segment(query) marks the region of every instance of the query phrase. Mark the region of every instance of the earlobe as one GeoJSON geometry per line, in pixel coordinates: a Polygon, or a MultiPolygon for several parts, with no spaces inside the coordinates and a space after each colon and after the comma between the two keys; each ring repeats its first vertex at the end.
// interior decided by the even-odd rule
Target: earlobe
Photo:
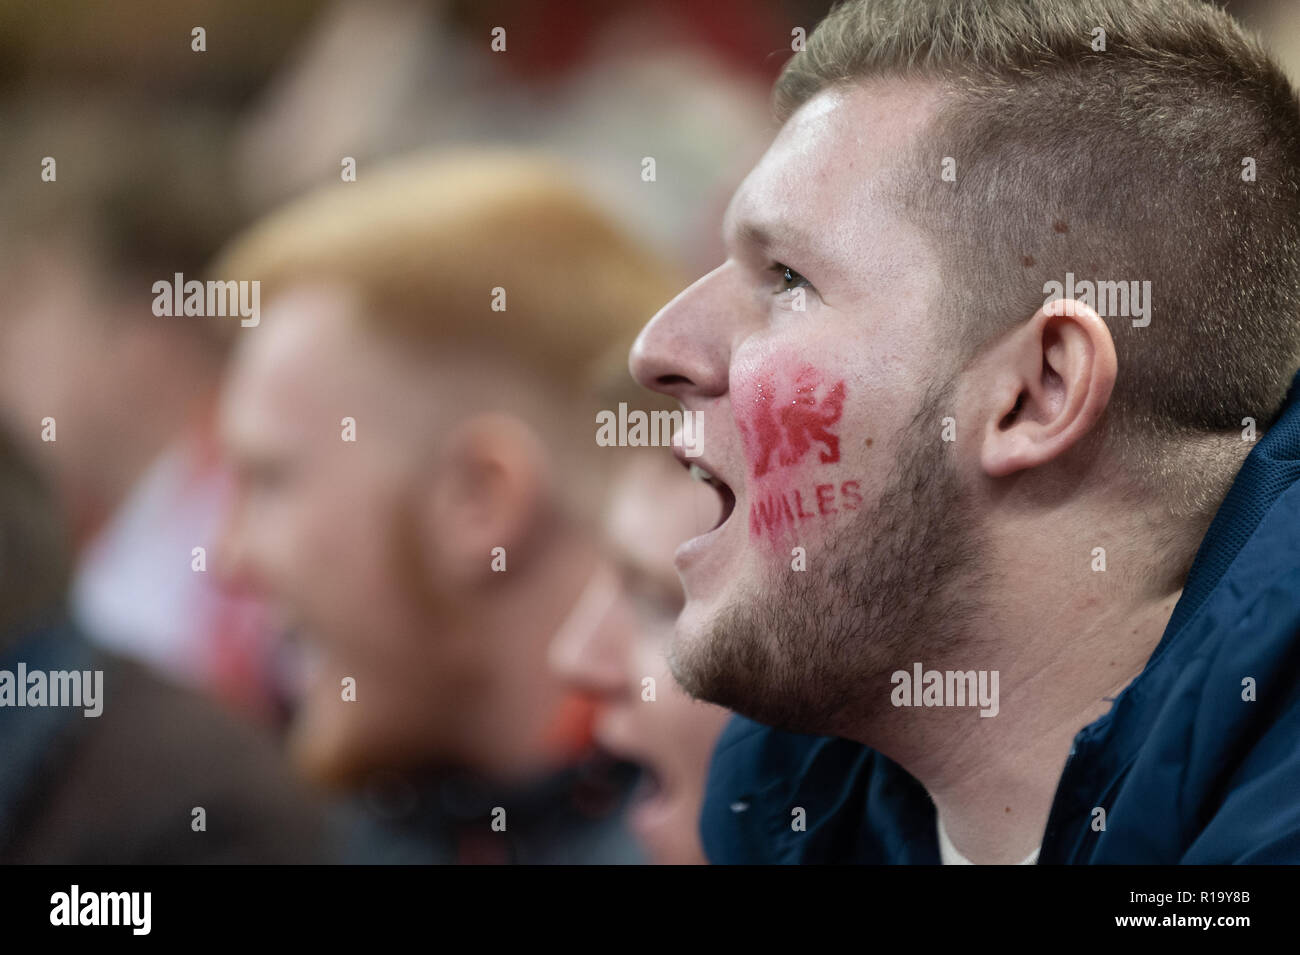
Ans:
{"type": "Polygon", "coordinates": [[[1003,477],[1051,462],[1065,454],[1095,428],[1109,402],[1116,376],[1116,360],[1113,341],[1105,323],[1092,308],[1076,301],[1050,301],[989,356],[997,389],[980,450],[981,469],[991,477],[1003,477]]]}

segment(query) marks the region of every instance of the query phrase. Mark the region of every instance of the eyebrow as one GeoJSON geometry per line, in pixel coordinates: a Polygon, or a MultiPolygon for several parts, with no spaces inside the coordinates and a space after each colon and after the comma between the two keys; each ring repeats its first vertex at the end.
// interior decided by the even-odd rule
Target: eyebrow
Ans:
{"type": "Polygon", "coordinates": [[[620,579],[625,587],[652,592],[655,596],[668,602],[673,602],[680,594],[680,584],[675,574],[667,575],[661,573],[658,563],[639,554],[625,551],[614,555],[614,562],[620,579]]]}
{"type": "Polygon", "coordinates": [[[772,234],[770,230],[762,225],[751,221],[744,221],[735,229],[736,241],[752,245],[763,250],[769,249],[773,243],[772,234]]]}
{"type": "MultiPolygon", "coordinates": [[[[814,255],[818,253],[818,246],[813,240],[811,233],[790,223],[778,221],[766,222],[747,219],[738,222],[734,228],[734,239],[736,243],[750,245],[767,254],[778,245],[788,250],[805,252],[814,255]]],[[[724,230],[724,242],[727,237],[724,230]]]]}

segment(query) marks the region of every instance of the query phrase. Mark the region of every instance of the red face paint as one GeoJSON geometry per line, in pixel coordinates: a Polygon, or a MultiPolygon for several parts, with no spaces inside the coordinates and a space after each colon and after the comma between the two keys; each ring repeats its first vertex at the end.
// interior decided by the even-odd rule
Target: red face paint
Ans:
{"type": "Polygon", "coordinates": [[[838,483],[760,491],[750,506],[750,535],[757,537],[768,535],[775,540],[795,530],[810,518],[857,510],[861,504],[860,482],[849,480],[838,483]]]}
{"type": "Polygon", "coordinates": [[[812,450],[816,449],[821,463],[839,462],[839,438],[832,430],[842,414],[845,391],[843,380],[825,386],[820,374],[811,366],[804,366],[793,380],[780,389],[770,377],[759,381],[747,421],[739,421],[755,477],[762,477],[771,471],[799,463],[812,450]]]}
{"type": "Polygon", "coordinates": [[[843,380],[831,382],[810,365],[802,365],[794,374],[765,373],[756,380],[750,395],[739,395],[735,411],[750,466],[750,532],[755,537],[769,535],[775,540],[814,517],[826,517],[844,510],[855,510],[861,502],[857,481],[827,483],[806,478],[806,467],[839,463],[841,445],[835,429],[842,415],[846,391],[843,380]]]}

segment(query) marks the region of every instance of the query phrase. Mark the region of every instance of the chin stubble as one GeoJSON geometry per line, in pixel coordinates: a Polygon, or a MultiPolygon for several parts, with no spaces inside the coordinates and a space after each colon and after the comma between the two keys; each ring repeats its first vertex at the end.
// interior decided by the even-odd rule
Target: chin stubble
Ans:
{"type": "Polygon", "coordinates": [[[854,736],[890,706],[890,673],[915,661],[948,658],[965,640],[982,594],[979,534],[967,496],[949,458],[952,449],[939,438],[939,422],[950,407],[951,385],[928,396],[899,441],[900,458],[877,502],[837,529],[818,552],[809,552],[807,571],[779,570],[757,593],[724,609],[709,632],[693,642],[674,641],[669,660],[674,676],[691,695],[728,708],[763,723],[792,732],[854,736]]]}

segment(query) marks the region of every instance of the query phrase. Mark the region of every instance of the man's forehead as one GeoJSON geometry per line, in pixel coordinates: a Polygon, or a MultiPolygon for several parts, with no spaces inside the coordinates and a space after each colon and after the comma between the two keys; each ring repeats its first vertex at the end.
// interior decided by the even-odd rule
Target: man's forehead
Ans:
{"type": "Polygon", "coordinates": [[[288,449],[332,445],[336,451],[348,448],[339,438],[343,417],[353,418],[373,442],[368,447],[420,446],[420,436],[435,432],[445,420],[448,386],[426,352],[407,347],[362,313],[361,299],[341,284],[292,288],[270,300],[261,324],[246,331],[222,395],[222,429],[232,443],[268,447],[279,441],[288,449]]]}
{"type": "Polygon", "coordinates": [[[734,195],[723,222],[726,238],[760,245],[777,234],[794,242],[822,231],[811,226],[825,222],[827,214],[869,204],[889,182],[897,163],[906,155],[906,147],[932,117],[939,91],[935,84],[894,79],[831,87],[815,95],[789,118],[770,147],[734,195]]]}
{"type": "Polygon", "coordinates": [[[271,299],[266,310],[266,322],[250,337],[247,362],[290,367],[304,362],[316,365],[336,362],[339,351],[355,336],[356,298],[346,287],[321,284],[293,285],[271,299]]]}
{"type": "Polygon", "coordinates": [[[270,301],[261,324],[242,333],[249,337],[239,343],[222,402],[227,431],[246,435],[300,429],[309,419],[329,420],[339,396],[357,390],[349,386],[352,360],[357,352],[355,331],[350,327],[350,301],[323,288],[295,289],[270,301]]]}

